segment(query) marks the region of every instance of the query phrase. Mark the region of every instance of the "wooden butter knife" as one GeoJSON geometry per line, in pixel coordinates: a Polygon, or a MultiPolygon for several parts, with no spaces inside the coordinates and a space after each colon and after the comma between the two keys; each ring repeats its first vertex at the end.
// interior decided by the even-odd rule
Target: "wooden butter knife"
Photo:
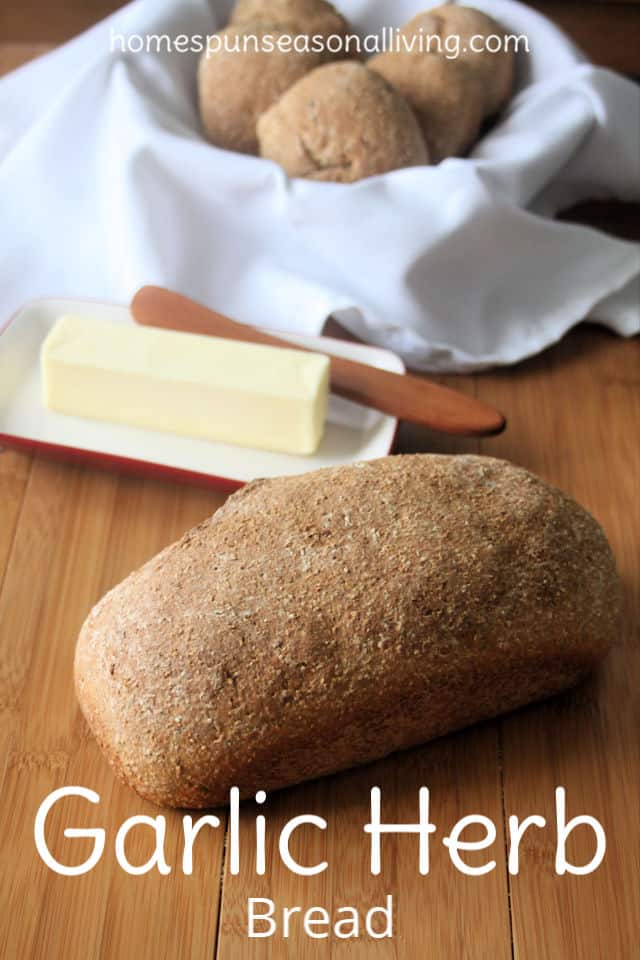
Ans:
{"type": "MultiPolygon", "coordinates": [[[[340,357],[330,356],[330,385],[334,393],[397,418],[419,424],[441,432],[472,436],[492,435],[501,432],[507,423],[503,414],[478,399],[432,382],[423,377],[394,373],[340,357]]],[[[134,295],[130,308],[135,321],[139,324],[290,349],[310,350],[226,317],[182,295],[157,286],[144,286],[134,295]]],[[[311,352],[319,352],[315,347],[311,352]]]]}

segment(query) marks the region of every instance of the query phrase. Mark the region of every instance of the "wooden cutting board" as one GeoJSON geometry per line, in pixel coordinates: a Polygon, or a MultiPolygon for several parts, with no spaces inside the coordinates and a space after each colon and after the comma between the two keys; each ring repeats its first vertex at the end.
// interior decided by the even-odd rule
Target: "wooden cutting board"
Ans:
{"type": "MultiPolygon", "coordinates": [[[[441,380],[478,395],[507,412],[511,424],[506,435],[486,441],[444,440],[415,429],[400,428],[401,451],[480,452],[509,458],[566,489],[597,516],[610,538],[626,586],[626,625],[614,650],[593,680],[568,694],[365,768],[276,794],[268,800],[268,876],[255,878],[250,857],[242,858],[240,876],[231,877],[225,845],[226,813],[219,830],[203,832],[197,842],[193,875],[129,877],[116,865],[113,850],[115,832],[128,815],[160,812],[115,781],[80,716],[72,689],[72,659],[77,630],[94,601],[128,572],[222,504],[224,495],[57,464],[10,451],[0,455],[0,956],[9,960],[121,960],[132,956],[138,960],[248,960],[320,957],[473,960],[625,960],[633,955],[640,927],[638,798],[639,794],[640,661],[637,626],[640,611],[639,400],[640,343],[624,342],[593,328],[582,328],[542,356],[509,371],[441,380]],[[431,787],[433,819],[446,830],[467,813],[482,813],[497,822],[496,869],[484,878],[466,878],[453,870],[442,846],[434,843],[429,877],[419,877],[414,838],[386,839],[382,877],[370,877],[364,836],[369,786],[382,786],[386,817],[395,821],[416,819],[418,786],[431,787]],[[392,941],[347,943],[306,939],[250,941],[245,936],[246,896],[268,896],[281,905],[370,906],[391,893],[396,903],[396,935],[392,941]],[[604,824],[609,844],[604,864],[591,877],[557,877],[553,871],[554,839],[551,831],[532,831],[523,845],[520,876],[507,875],[504,846],[506,815],[540,813],[552,821],[554,787],[566,787],[570,815],[589,812],[604,824]],[[66,801],[52,812],[46,834],[53,853],[70,864],[83,861],[92,843],[63,837],[64,827],[103,827],[107,832],[106,853],[96,869],[81,878],[58,877],[43,865],[34,846],[33,825],[37,807],[51,790],[71,783],[97,790],[102,802],[66,801]],[[279,864],[274,846],[278,828],[294,815],[313,812],[329,821],[327,832],[301,831],[293,851],[303,863],[328,859],[331,869],[316,878],[298,878],[279,864]]],[[[180,866],[180,815],[167,812],[167,860],[180,866]]],[[[127,849],[132,862],[142,862],[151,851],[135,832],[127,849]]],[[[0,48],[0,61],[8,66],[29,55],[29,48],[0,48]]],[[[569,846],[575,859],[591,857],[587,833],[569,846]]],[[[251,847],[251,810],[241,823],[241,847],[251,847]]]]}

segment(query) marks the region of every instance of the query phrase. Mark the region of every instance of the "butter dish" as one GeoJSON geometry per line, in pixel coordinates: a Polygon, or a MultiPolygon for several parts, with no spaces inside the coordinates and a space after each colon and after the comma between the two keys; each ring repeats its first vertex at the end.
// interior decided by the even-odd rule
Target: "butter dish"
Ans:
{"type": "Polygon", "coordinates": [[[315,453],[322,439],[328,404],[330,359],[324,354],[246,343],[221,338],[113,322],[69,314],[59,318],[46,338],[41,351],[44,406],[55,412],[252,448],[306,455],[315,453]]]}
{"type": "MultiPolygon", "coordinates": [[[[391,451],[397,427],[397,419],[331,395],[324,439],[314,455],[292,455],[243,447],[55,413],[43,406],[40,361],[40,348],[59,316],[78,313],[87,318],[125,324],[134,323],[127,307],[110,303],[84,300],[48,298],[30,301],[0,328],[0,445],[31,449],[57,458],[92,463],[128,472],[163,476],[232,490],[255,478],[298,474],[321,467],[377,458],[391,451]]],[[[283,338],[334,355],[342,356],[394,372],[405,372],[401,359],[388,350],[326,338],[279,333],[283,338]]]]}

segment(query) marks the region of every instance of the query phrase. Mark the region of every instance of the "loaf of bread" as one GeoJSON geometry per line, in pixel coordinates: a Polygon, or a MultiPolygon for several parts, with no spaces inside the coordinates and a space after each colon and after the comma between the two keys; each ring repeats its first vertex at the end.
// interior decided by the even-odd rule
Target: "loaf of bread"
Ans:
{"type": "Polygon", "coordinates": [[[204,807],[225,803],[232,785],[248,796],[258,789],[270,790],[361,764],[556,692],[578,681],[610,647],[617,629],[620,590],[610,549],[599,525],[580,505],[529,473],[505,462],[477,456],[416,455],[392,457],[280,479],[253,482],[230,498],[225,506],[108,593],[91,612],[79,636],[75,665],[77,695],[89,725],[117,773],[143,797],[171,806],[204,807]]]}

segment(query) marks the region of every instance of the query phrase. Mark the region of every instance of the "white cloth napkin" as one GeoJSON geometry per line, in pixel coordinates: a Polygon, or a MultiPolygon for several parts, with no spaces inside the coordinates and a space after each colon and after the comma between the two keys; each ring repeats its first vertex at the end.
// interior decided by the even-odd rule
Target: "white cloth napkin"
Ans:
{"type": "MultiPolygon", "coordinates": [[[[52,294],[127,301],[138,286],[150,282],[172,287],[246,322],[318,334],[330,312],[365,340],[396,350],[414,367],[435,370],[468,370],[518,361],[555,341],[587,314],[625,336],[640,329],[640,248],[582,227],[552,221],[555,212],[583,198],[610,195],[629,200],[640,199],[639,140],[640,91],[627,80],[589,65],[561,33],[535,11],[509,0],[473,0],[515,34],[527,34],[531,54],[519,57],[519,91],[501,122],[477,145],[470,158],[396,172],[348,186],[289,180],[274,163],[213,148],[201,136],[196,107],[196,54],[111,52],[112,35],[208,34],[224,24],[231,4],[222,0],[138,0],[73,41],[0,81],[0,321],[28,299],[52,294]]],[[[337,0],[362,34],[401,24],[429,3],[423,0],[337,0]]]]}

